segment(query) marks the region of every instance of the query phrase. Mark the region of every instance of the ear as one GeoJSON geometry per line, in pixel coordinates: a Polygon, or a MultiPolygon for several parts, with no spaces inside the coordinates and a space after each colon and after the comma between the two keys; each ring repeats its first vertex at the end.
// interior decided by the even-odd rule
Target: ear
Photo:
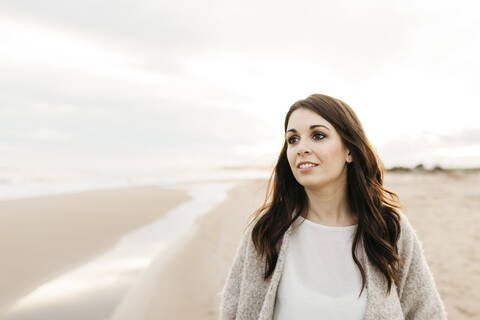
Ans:
{"type": "Polygon", "coordinates": [[[346,162],[350,163],[352,162],[352,158],[351,153],[347,148],[346,162]]]}

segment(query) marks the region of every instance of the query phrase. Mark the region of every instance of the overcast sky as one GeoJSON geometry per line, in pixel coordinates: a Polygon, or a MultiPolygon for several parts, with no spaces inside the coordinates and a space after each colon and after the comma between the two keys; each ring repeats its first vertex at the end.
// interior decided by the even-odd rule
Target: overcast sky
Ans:
{"type": "Polygon", "coordinates": [[[478,4],[474,1],[286,1],[109,1],[105,0],[63,1],[29,1],[16,0],[0,2],[0,139],[1,165],[4,169],[25,167],[36,168],[52,167],[99,168],[109,167],[152,168],[168,163],[256,161],[270,166],[281,146],[283,135],[283,117],[292,103],[313,93],[324,93],[344,100],[355,110],[386,165],[441,164],[445,166],[480,166],[479,84],[480,28],[478,4]]]}

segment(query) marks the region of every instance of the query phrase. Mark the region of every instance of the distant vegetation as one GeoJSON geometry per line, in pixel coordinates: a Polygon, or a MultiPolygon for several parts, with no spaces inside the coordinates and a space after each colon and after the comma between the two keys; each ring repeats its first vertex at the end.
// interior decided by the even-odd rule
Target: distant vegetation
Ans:
{"type": "Polygon", "coordinates": [[[387,168],[386,171],[393,172],[408,172],[412,171],[412,169],[407,167],[399,166],[393,166],[395,167],[387,168]]]}
{"type": "MultiPolygon", "coordinates": [[[[395,166],[384,169],[388,172],[397,172],[432,173],[436,173],[440,172],[447,173],[472,173],[476,172],[480,173],[480,167],[468,168],[444,168],[437,164],[432,168],[428,169],[421,163],[420,163],[413,167],[399,166],[395,166]]],[[[220,167],[220,169],[225,170],[264,170],[269,171],[273,170],[273,167],[264,165],[229,165],[220,167]]],[[[0,183],[2,183],[1,179],[0,183]]]]}
{"type": "Polygon", "coordinates": [[[429,169],[425,168],[425,166],[421,163],[413,167],[395,166],[386,169],[387,172],[427,172],[425,173],[434,172],[444,172],[448,173],[455,172],[480,172],[480,167],[474,168],[444,168],[439,165],[435,165],[433,168],[429,169]]]}

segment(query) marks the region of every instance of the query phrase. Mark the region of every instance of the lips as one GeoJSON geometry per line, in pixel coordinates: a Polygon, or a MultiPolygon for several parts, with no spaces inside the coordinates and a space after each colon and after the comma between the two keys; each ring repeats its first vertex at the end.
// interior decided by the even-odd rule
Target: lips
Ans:
{"type": "Polygon", "coordinates": [[[314,166],[318,166],[318,164],[312,162],[304,161],[302,162],[301,162],[297,164],[297,168],[300,168],[300,165],[305,164],[312,164],[314,166]]]}

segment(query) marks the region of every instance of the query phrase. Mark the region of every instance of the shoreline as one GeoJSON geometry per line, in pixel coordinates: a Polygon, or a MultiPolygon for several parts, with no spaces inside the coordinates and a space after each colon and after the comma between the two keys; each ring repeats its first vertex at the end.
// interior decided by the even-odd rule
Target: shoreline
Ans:
{"type": "Polygon", "coordinates": [[[222,288],[225,276],[231,264],[235,250],[243,234],[249,215],[263,203],[267,181],[263,179],[253,179],[244,181],[230,189],[227,199],[201,216],[197,218],[191,230],[166,249],[161,256],[157,257],[135,285],[130,295],[122,303],[110,320],[128,320],[132,319],[153,320],[161,317],[167,319],[217,319],[218,312],[217,307],[220,301],[220,292],[222,288]]]}
{"type": "MultiPolygon", "coordinates": [[[[210,320],[217,319],[221,291],[236,249],[243,234],[243,228],[246,224],[248,216],[263,203],[267,180],[257,179],[242,184],[232,189],[227,200],[197,220],[195,226],[191,232],[173,246],[167,249],[168,261],[158,261],[143,275],[143,288],[141,283],[136,290],[142,293],[136,296],[137,301],[149,301],[135,305],[135,299],[131,298],[132,303],[125,313],[110,320],[124,320],[131,319],[133,314],[142,315],[141,320],[154,320],[160,317],[166,318],[210,320]]],[[[424,254],[450,319],[462,320],[480,316],[480,310],[476,302],[480,298],[480,294],[475,290],[480,284],[480,278],[474,267],[480,263],[480,256],[470,244],[479,240],[480,214],[473,215],[471,209],[480,206],[480,190],[471,187],[480,184],[480,175],[476,173],[467,175],[397,173],[385,175],[385,187],[397,193],[403,209],[417,233],[423,245],[424,254]]]]}
{"type": "MultiPolygon", "coordinates": [[[[228,193],[226,199],[196,218],[191,228],[162,251],[162,257],[156,257],[147,269],[139,275],[139,281],[133,285],[128,298],[121,303],[115,318],[109,320],[129,320],[133,318],[141,320],[151,320],[162,318],[212,320],[218,318],[219,294],[250,214],[263,203],[268,178],[247,179],[216,179],[220,182],[230,181],[236,184],[228,193]]],[[[406,214],[416,231],[423,245],[424,253],[447,311],[449,319],[469,319],[480,315],[480,310],[476,303],[480,295],[475,289],[480,285],[480,277],[475,267],[480,261],[480,256],[470,244],[479,240],[480,217],[475,210],[480,204],[480,190],[474,187],[480,183],[480,174],[456,175],[442,174],[392,173],[386,172],[384,186],[397,194],[406,214]]],[[[162,213],[154,212],[145,217],[145,208],[164,208],[177,195],[179,204],[187,200],[180,191],[169,191],[160,187],[135,187],[118,189],[110,194],[92,190],[87,202],[80,202],[71,195],[54,196],[44,203],[41,212],[32,211],[32,204],[39,204],[32,200],[18,200],[17,206],[30,207],[31,213],[16,225],[16,229],[11,225],[10,232],[19,233],[30,229],[37,234],[53,221],[64,228],[80,221],[81,211],[70,212],[75,221],[66,220],[64,215],[53,216],[46,205],[51,208],[79,206],[85,210],[99,204],[96,200],[101,194],[106,207],[130,212],[129,220],[117,234],[135,229],[132,225],[142,226],[162,217],[162,213]],[[128,191],[137,195],[132,198],[127,197],[128,191]]],[[[119,229],[117,215],[105,211],[101,217],[95,217],[96,211],[92,210],[87,212],[90,218],[83,222],[91,228],[101,220],[105,224],[119,229]]],[[[70,307],[64,306],[62,310],[65,314],[72,314],[73,304],[81,312],[73,320],[88,318],[89,313],[94,306],[74,300],[70,307]]],[[[84,234],[77,246],[86,246],[91,242],[97,247],[97,237],[106,236],[100,232],[88,238],[84,234]]],[[[45,263],[64,263],[57,268],[67,268],[61,254],[43,258],[45,263]]],[[[8,276],[12,285],[25,281],[17,274],[10,274],[5,268],[0,280],[8,276]]],[[[48,249],[55,249],[57,244],[46,234],[48,249]]],[[[39,268],[37,263],[24,270],[26,274],[39,268]]],[[[35,254],[36,246],[24,248],[27,253],[35,254]]],[[[193,181],[202,189],[202,184],[213,181],[193,181]]],[[[2,206],[5,202],[0,201],[0,212],[4,211],[2,206]]],[[[18,317],[10,320],[31,319],[18,317]]]]}
{"type": "Polygon", "coordinates": [[[140,186],[134,187],[103,189],[77,192],[58,195],[46,195],[22,199],[0,200],[0,213],[2,220],[0,227],[0,250],[4,252],[0,277],[0,286],[5,289],[0,292],[0,314],[5,311],[19,299],[28,294],[37,287],[78,266],[91,260],[114,246],[126,233],[151,223],[160,218],[173,208],[190,199],[185,191],[169,189],[155,186],[140,186]]]}

